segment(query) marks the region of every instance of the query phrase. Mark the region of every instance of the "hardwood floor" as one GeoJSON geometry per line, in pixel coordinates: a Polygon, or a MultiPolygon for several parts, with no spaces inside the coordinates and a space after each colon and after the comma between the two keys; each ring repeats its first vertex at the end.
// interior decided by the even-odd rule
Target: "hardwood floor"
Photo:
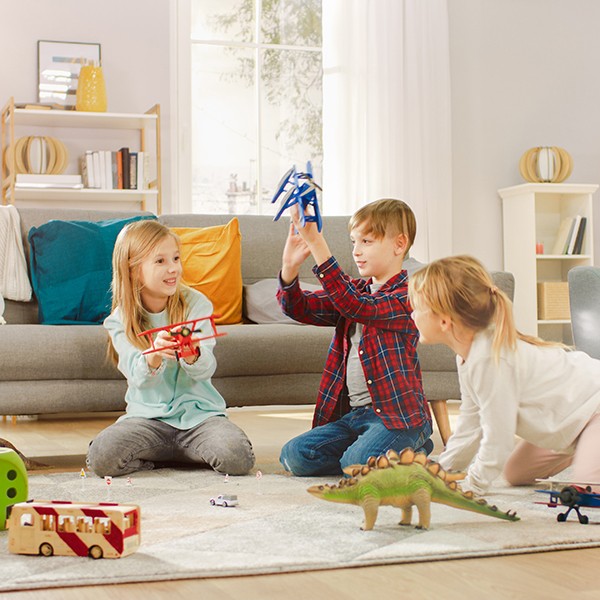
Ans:
{"type": "MultiPolygon", "coordinates": [[[[584,600],[600,598],[600,578],[594,575],[600,558],[600,548],[476,559],[458,560],[272,575],[169,581],[162,582],[53,589],[0,594],[0,598],[16,599],[81,600],[96,599],[126,600],[165,598],[172,600],[198,598],[205,600],[305,599],[350,600],[375,597],[392,598],[408,596],[412,600],[430,599],[463,600],[472,598],[545,600],[573,596],[584,600]]],[[[116,415],[94,416],[65,415],[53,418],[42,418],[36,421],[20,421],[15,425],[0,422],[0,437],[8,440],[27,456],[50,465],[57,470],[80,470],[84,463],[87,445],[96,433],[114,421],[116,415]]],[[[267,473],[280,469],[277,459],[280,446],[291,437],[309,428],[312,411],[311,406],[231,409],[230,417],[247,432],[254,445],[257,458],[257,467],[267,473]]],[[[434,438],[437,453],[442,445],[437,431],[434,438]]],[[[457,414],[451,406],[451,419],[457,414]]]]}

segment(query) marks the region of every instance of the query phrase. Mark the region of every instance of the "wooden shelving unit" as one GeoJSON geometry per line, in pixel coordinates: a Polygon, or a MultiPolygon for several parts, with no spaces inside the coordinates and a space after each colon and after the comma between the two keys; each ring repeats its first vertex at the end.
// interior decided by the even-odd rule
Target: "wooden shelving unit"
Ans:
{"type": "Polygon", "coordinates": [[[106,203],[135,203],[143,210],[147,209],[148,200],[152,202],[158,215],[162,212],[161,181],[160,105],[155,105],[144,114],[78,112],[69,110],[44,110],[16,108],[12,97],[1,111],[1,178],[2,204],[41,203],[52,207],[56,202],[67,203],[74,203],[82,207],[92,202],[95,206],[106,203]],[[53,129],[70,128],[94,130],[114,130],[114,148],[119,144],[119,131],[135,131],[137,138],[137,150],[144,152],[150,151],[155,160],[155,176],[148,189],[141,190],[71,189],[53,189],[15,188],[16,177],[14,170],[8,171],[5,158],[7,152],[13,152],[9,162],[14,165],[15,161],[14,151],[17,131],[22,127],[39,129],[38,135],[50,135],[53,129]],[[154,147],[149,148],[148,138],[150,129],[154,132],[154,147]]]}
{"type": "Polygon", "coordinates": [[[552,281],[566,282],[568,271],[575,266],[593,265],[593,195],[599,187],[594,184],[571,184],[531,183],[500,189],[498,193],[502,199],[503,215],[504,269],[513,273],[515,278],[514,312],[517,327],[524,333],[570,343],[570,319],[538,320],[538,283],[552,281]],[[582,253],[576,255],[536,254],[536,243],[542,243],[546,252],[552,252],[561,222],[564,218],[579,215],[587,218],[582,253]]]}

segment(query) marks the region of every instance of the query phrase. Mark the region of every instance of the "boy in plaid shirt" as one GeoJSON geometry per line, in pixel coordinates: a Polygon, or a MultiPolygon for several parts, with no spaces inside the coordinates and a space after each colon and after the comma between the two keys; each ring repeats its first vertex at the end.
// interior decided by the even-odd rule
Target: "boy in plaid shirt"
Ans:
{"type": "Polygon", "coordinates": [[[283,254],[278,300],[285,314],[302,323],[336,327],[321,381],[311,430],[287,442],[282,449],[280,460],[285,469],[298,476],[338,475],[348,465],[365,463],[369,457],[384,454],[389,448],[399,451],[407,447],[429,454],[433,450],[431,416],[423,391],[417,352],[418,332],[412,320],[407,288],[407,274],[403,268],[403,261],[415,238],[416,226],[414,214],[408,205],[399,200],[383,199],[368,204],[355,213],[349,224],[354,260],[363,279],[353,279],[344,273],[331,253],[324,237],[312,221],[300,226],[297,204],[292,207],[292,221],[283,254]],[[311,253],[316,263],[313,271],[323,287],[323,291],[309,292],[301,290],[298,280],[299,267],[311,253]]]}

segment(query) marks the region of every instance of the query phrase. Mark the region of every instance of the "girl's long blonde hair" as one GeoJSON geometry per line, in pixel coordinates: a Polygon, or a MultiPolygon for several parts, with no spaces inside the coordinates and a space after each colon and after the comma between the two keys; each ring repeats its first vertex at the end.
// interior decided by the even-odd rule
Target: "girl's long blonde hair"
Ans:
{"type": "Polygon", "coordinates": [[[481,263],[474,257],[463,255],[439,259],[413,274],[409,281],[409,296],[414,306],[419,306],[422,302],[436,314],[449,316],[452,321],[457,322],[476,332],[494,326],[492,348],[497,361],[503,348],[516,349],[517,339],[538,346],[566,346],[553,342],[549,342],[536,337],[523,334],[517,330],[514,321],[511,301],[503,291],[496,287],[491,276],[481,263]]]}
{"type": "MultiPolygon", "coordinates": [[[[111,288],[112,292],[112,313],[118,306],[127,339],[137,348],[144,350],[150,347],[150,343],[146,336],[138,337],[138,335],[150,327],[141,298],[141,264],[166,237],[171,236],[180,248],[180,238],[167,227],[154,220],[141,220],[127,225],[118,235],[113,252],[112,267],[113,271],[111,288]]],[[[170,324],[183,321],[187,312],[187,304],[180,285],[174,295],[168,298],[166,307],[170,324]]],[[[109,360],[117,364],[118,356],[109,337],[107,353],[109,360]]]]}

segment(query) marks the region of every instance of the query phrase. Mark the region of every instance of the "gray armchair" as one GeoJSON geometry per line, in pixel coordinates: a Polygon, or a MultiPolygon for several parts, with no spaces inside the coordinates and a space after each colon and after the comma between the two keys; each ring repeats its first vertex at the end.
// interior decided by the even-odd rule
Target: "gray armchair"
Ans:
{"type": "Polygon", "coordinates": [[[600,359],[600,267],[588,266],[579,266],[571,269],[568,273],[568,279],[571,321],[574,345],[577,349],[585,352],[594,358],[600,359]]]}

